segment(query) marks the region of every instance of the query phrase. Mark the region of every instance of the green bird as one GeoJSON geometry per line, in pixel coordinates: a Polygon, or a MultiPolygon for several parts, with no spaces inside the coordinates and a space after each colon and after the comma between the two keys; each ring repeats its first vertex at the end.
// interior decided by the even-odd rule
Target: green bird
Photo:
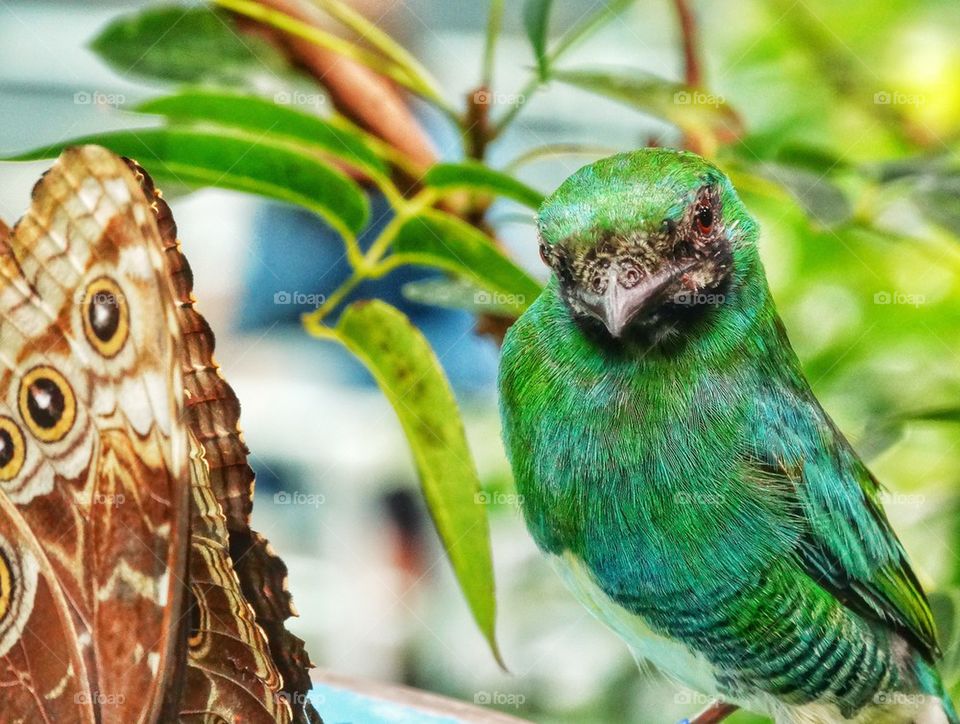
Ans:
{"type": "Polygon", "coordinates": [[[940,651],[928,601],[882,508],[880,485],[814,397],[776,310],[758,253],[758,228],[723,172],[695,154],[664,149],[646,149],[601,160],[578,171],[545,200],[538,217],[541,256],[553,272],[547,287],[508,332],[503,345],[499,382],[504,437],[529,530],[582,602],[627,642],[638,660],[650,662],[677,681],[718,700],[698,721],[716,721],[739,707],[785,722],[960,722],[935,667],[940,651]]]}

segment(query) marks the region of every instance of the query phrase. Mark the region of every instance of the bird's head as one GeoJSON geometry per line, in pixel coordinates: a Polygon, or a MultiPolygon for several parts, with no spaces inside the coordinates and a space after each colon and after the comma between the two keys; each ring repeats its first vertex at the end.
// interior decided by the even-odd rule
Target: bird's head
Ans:
{"type": "Polygon", "coordinates": [[[659,337],[686,319],[693,319],[723,302],[735,279],[738,257],[755,252],[757,228],[722,171],[695,154],[654,147],[606,158],[575,172],[542,204],[538,219],[541,256],[557,276],[559,292],[576,322],[602,327],[614,338],[624,337],[635,331],[659,337]]]}

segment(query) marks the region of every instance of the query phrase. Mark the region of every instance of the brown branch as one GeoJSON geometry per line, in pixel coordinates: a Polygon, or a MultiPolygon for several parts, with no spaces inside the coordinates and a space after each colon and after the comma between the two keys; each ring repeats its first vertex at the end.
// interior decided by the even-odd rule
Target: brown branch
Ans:
{"type": "MultiPolygon", "coordinates": [[[[254,23],[257,32],[263,32],[295,62],[326,88],[334,104],[341,113],[407,156],[418,171],[424,172],[437,160],[437,153],[429,137],[413,114],[394,84],[360,63],[309,42],[254,23]]],[[[295,0],[260,0],[260,4],[272,8],[311,25],[323,26],[323,16],[295,0]]]]}
{"type": "Polygon", "coordinates": [[[739,709],[737,706],[728,703],[717,701],[689,720],[690,724],[716,724],[722,721],[739,709]]]}
{"type": "Polygon", "coordinates": [[[684,78],[686,85],[695,88],[700,87],[702,83],[702,66],[699,55],[699,40],[695,14],[690,6],[688,0],[674,0],[674,6],[677,14],[681,32],[684,58],[684,78]]]}
{"type": "Polygon", "coordinates": [[[482,161],[485,155],[487,145],[491,139],[491,129],[489,113],[492,102],[492,94],[488,87],[481,85],[466,95],[466,112],[464,124],[465,142],[466,140],[465,156],[482,161]]]}

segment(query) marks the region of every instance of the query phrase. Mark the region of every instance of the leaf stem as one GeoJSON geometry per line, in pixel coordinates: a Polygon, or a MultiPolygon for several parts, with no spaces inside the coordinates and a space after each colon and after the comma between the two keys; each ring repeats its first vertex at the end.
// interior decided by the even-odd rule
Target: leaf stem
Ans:
{"type": "MultiPolygon", "coordinates": [[[[387,251],[401,229],[407,221],[435,203],[440,196],[435,189],[424,188],[408,201],[395,193],[391,195],[391,202],[394,206],[395,215],[379,234],[365,254],[361,252],[355,238],[351,241],[347,238],[347,255],[353,269],[350,276],[326,298],[323,304],[315,310],[303,316],[303,324],[309,332],[317,334],[326,327],[322,322],[359,284],[366,280],[379,278],[405,262],[402,257],[399,262],[382,261],[383,256],[387,251]]],[[[385,182],[384,186],[388,186],[390,182],[385,182]]]]}
{"type": "Polygon", "coordinates": [[[366,274],[365,270],[358,268],[333,292],[327,297],[322,305],[312,312],[303,315],[304,326],[311,332],[315,332],[325,327],[322,322],[343,300],[346,296],[356,288],[360,283],[366,279],[366,274]]]}
{"type": "MultiPolygon", "coordinates": [[[[600,10],[591,14],[564,34],[549,52],[546,67],[549,75],[556,61],[574,46],[595,32],[634,2],[634,0],[612,0],[603,5],[600,10]]],[[[544,83],[538,73],[529,80],[518,95],[518,99],[502,117],[491,128],[489,140],[497,138],[515,119],[526,103],[529,96],[533,95],[544,83]]]]}
{"type": "Polygon", "coordinates": [[[504,0],[490,0],[490,6],[486,31],[481,81],[481,87],[490,88],[492,84],[495,64],[495,53],[497,41],[501,30],[504,5],[504,0]]]}
{"type": "Polygon", "coordinates": [[[541,86],[541,81],[538,75],[534,75],[528,81],[518,94],[516,99],[509,109],[502,115],[498,121],[492,124],[488,139],[491,141],[499,137],[506,128],[513,122],[528,100],[541,86]]]}
{"type": "Polygon", "coordinates": [[[362,269],[366,274],[380,261],[401,228],[410,218],[417,215],[428,207],[433,205],[438,197],[436,190],[429,188],[424,188],[408,201],[404,200],[395,208],[395,215],[371,245],[364,258],[362,269]]]}

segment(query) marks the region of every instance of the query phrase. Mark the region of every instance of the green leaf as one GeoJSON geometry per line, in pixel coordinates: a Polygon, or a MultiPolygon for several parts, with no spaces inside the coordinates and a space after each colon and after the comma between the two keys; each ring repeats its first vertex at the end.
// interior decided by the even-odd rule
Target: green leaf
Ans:
{"type": "Polygon", "coordinates": [[[509,198],[534,210],[538,209],[544,198],[543,194],[527,186],[518,180],[508,175],[490,168],[476,160],[457,163],[440,163],[433,166],[425,176],[424,181],[427,185],[437,188],[468,188],[472,190],[489,193],[509,198]]]}
{"type": "Polygon", "coordinates": [[[551,74],[554,79],[596,94],[605,96],[639,110],[672,123],[686,133],[715,132],[722,130],[732,131],[736,129],[736,117],[722,96],[711,94],[637,70],[562,70],[554,69],[551,74]]]}
{"type": "Polygon", "coordinates": [[[945,588],[931,592],[928,597],[943,652],[943,658],[939,666],[945,684],[952,692],[955,697],[960,693],[957,689],[960,682],[960,588],[954,587],[945,588]]]}
{"type": "Polygon", "coordinates": [[[827,227],[834,227],[849,221],[853,214],[853,208],[845,193],[825,177],[824,173],[772,163],[763,163],[756,166],[756,170],[763,176],[775,182],[787,191],[812,219],[827,227]]]}
{"type": "Polygon", "coordinates": [[[539,295],[541,288],[539,284],[509,259],[495,244],[492,239],[464,221],[440,211],[428,211],[407,221],[399,231],[393,246],[395,255],[409,263],[426,265],[445,270],[470,281],[487,293],[487,297],[479,303],[491,308],[505,309],[517,316],[539,295]]]}
{"type": "Polygon", "coordinates": [[[436,356],[423,336],[400,311],[383,301],[356,302],[345,310],[332,334],[367,367],[394,408],[410,445],[428,507],[468,604],[495,657],[502,664],[495,637],[496,605],[492,559],[486,510],[482,502],[477,471],[467,444],[460,412],[448,381],[436,356]]]}
{"type": "Polygon", "coordinates": [[[92,50],[121,75],[131,75],[167,81],[193,83],[212,83],[237,87],[282,87],[285,81],[301,77],[290,69],[282,55],[266,41],[252,36],[241,36],[236,29],[233,18],[227,13],[200,6],[168,5],[148,9],[118,18],[107,26],[91,43],[92,50]]]}
{"type": "Polygon", "coordinates": [[[508,317],[516,317],[516,310],[508,304],[497,304],[490,293],[467,280],[455,277],[420,280],[408,283],[402,287],[402,295],[410,301],[449,309],[464,310],[476,315],[490,315],[508,317]]]}
{"type": "Polygon", "coordinates": [[[272,142],[264,136],[227,129],[201,130],[178,128],[163,128],[116,132],[82,137],[20,154],[6,160],[32,160],[56,157],[65,147],[86,144],[99,144],[121,155],[137,159],[154,177],[192,186],[213,186],[257,194],[302,206],[319,214],[344,236],[356,234],[365,226],[369,213],[368,202],[359,187],[346,176],[318,158],[272,142]]]}
{"type": "Polygon", "coordinates": [[[949,155],[932,155],[924,154],[895,159],[866,165],[864,169],[880,183],[890,183],[904,179],[933,178],[957,171],[955,164],[949,155]]]}
{"type": "MultiPolygon", "coordinates": [[[[799,167],[822,174],[846,171],[850,170],[852,165],[843,155],[823,146],[793,141],[784,144],[777,149],[775,161],[786,166],[799,167]]],[[[757,160],[754,155],[753,160],[757,160]]]]}
{"type": "Polygon", "coordinates": [[[574,143],[554,143],[533,147],[522,153],[507,164],[505,168],[506,173],[511,173],[526,165],[549,159],[567,156],[582,156],[597,159],[615,154],[618,150],[613,147],[596,144],[574,143]]]}
{"type": "Polygon", "coordinates": [[[960,422],[960,407],[944,407],[932,408],[910,412],[904,414],[904,419],[935,422],[949,422],[956,423],[960,422]]]}
{"type": "Polygon", "coordinates": [[[562,36],[551,54],[551,61],[556,61],[565,53],[580,42],[586,39],[622,12],[629,6],[633,4],[634,0],[606,0],[597,11],[588,15],[575,25],[562,36]]]}
{"type": "Polygon", "coordinates": [[[526,0],[523,7],[523,23],[535,55],[540,81],[547,82],[549,75],[549,59],[547,53],[547,48],[549,16],[553,0],[526,0]]]}
{"type": "Polygon", "coordinates": [[[135,109],[140,112],[162,115],[179,124],[188,123],[209,122],[269,136],[270,140],[286,140],[299,145],[320,149],[360,169],[383,173],[387,172],[386,166],[366,144],[360,134],[332,124],[313,114],[300,111],[283,104],[296,102],[297,97],[293,92],[284,91],[277,94],[274,103],[259,97],[228,92],[192,89],[177,94],[147,101],[135,109]]]}
{"type": "Polygon", "coordinates": [[[922,213],[932,222],[955,236],[960,236],[960,170],[952,173],[941,173],[921,179],[913,191],[912,195],[922,213]]]}

